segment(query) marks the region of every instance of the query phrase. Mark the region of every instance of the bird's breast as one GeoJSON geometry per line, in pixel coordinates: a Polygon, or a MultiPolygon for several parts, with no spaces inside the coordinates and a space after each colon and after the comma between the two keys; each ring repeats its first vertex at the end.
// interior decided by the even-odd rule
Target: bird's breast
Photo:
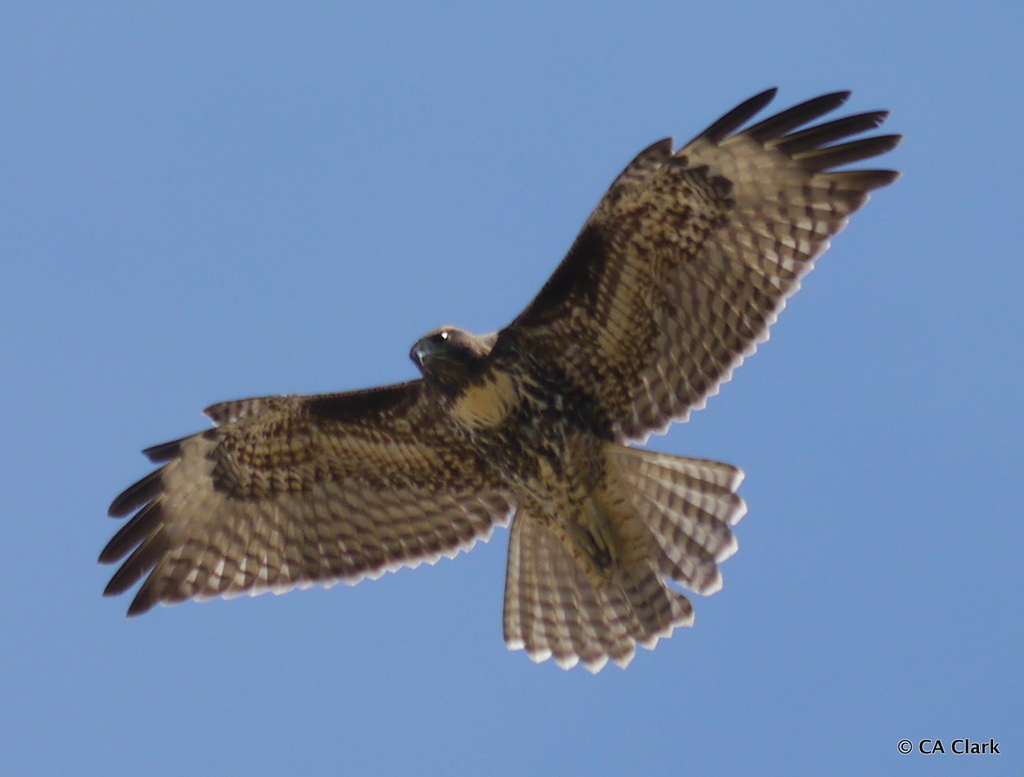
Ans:
{"type": "Polygon", "coordinates": [[[505,423],[511,412],[519,405],[519,394],[510,376],[504,372],[494,371],[479,382],[471,383],[463,389],[452,404],[451,415],[454,421],[460,426],[471,433],[491,429],[495,429],[505,423]]]}

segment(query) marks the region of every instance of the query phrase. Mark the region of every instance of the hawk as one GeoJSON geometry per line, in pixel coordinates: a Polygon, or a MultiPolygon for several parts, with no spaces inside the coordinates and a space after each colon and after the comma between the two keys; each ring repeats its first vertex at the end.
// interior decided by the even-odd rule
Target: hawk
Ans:
{"type": "Polygon", "coordinates": [[[746,510],[736,491],[744,474],[732,465],[632,448],[702,406],[760,341],[807,271],[873,190],[894,182],[899,173],[876,169],[835,169],[889,152],[900,139],[896,134],[849,139],[879,126],[888,113],[880,110],[812,124],[844,103],[849,92],[822,95],[742,129],[776,95],[773,88],[743,102],[675,152],[670,138],[643,150],[613,182],[557,269],[527,308],[504,329],[481,337],[447,326],[420,338],[409,354],[423,376],[409,382],[347,393],[253,398],[216,404],[205,410],[215,427],[144,451],[159,467],[113,500],[110,516],[131,516],[101,552],[100,563],[123,561],[103,593],[120,594],[144,578],[127,612],[138,615],[158,604],[355,581],[469,549],[511,519],[503,618],[505,643],[539,662],[552,657],[564,669],[580,663],[595,673],[610,660],[626,667],[639,644],[651,648],[676,627],[693,624],[693,607],[679,587],[707,596],[723,585],[718,565],[738,549],[732,528],[746,510]]]}

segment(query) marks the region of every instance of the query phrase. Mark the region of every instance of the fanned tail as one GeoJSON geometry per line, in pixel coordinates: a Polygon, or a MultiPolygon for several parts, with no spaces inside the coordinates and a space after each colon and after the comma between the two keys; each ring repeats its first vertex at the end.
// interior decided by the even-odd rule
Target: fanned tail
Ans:
{"type": "Polygon", "coordinates": [[[665,584],[669,578],[700,594],[712,594],[722,586],[717,564],[738,548],[731,529],[746,509],[735,491],[743,477],[739,469],[716,462],[672,456],[608,444],[605,453],[608,478],[604,489],[592,501],[608,527],[613,546],[613,561],[603,569],[571,549],[552,526],[522,510],[514,521],[510,543],[505,596],[504,633],[509,649],[524,649],[535,662],[552,658],[566,670],[581,662],[591,672],[599,672],[610,659],[624,668],[631,660],[638,644],[652,649],[660,638],[670,636],[675,627],[693,624],[693,608],[687,597],[665,584]]]}

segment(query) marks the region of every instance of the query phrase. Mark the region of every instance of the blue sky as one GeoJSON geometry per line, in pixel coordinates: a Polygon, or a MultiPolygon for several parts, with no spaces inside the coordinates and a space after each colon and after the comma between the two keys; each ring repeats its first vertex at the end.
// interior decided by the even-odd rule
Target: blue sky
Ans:
{"type": "Polygon", "coordinates": [[[1019,3],[644,3],[389,3],[8,3],[0,11],[0,290],[0,400],[3,404],[0,639],[0,771],[6,774],[753,774],[1019,774],[1024,767],[1021,484],[1024,368],[1020,210],[1024,11],[1019,3]],[[697,623],[620,670],[565,672],[504,650],[500,616],[507,532],[465,556],[356,586],[165,608],[127,622],[127,600],[99,596],[111,572],[94,559],[117,525],[104,512],[117,491],[150,470],[139,449],[205,427],[199,410],[218,399],[356,388],[413,377],[407,349],[424,332],[444,322],[483,332],[505,325],[539,288],[614,175],[640,148],[669,133],[684,141],[743,98],[777,84],[779,108],[830,90],[854,89],[847,111],[892,109],[888,127],[907,138],[886,160],[905,177],[876,196],[818,265],[765,344],[703,412],[650,444],[661,451],[727,460],[745,468],[749,513],[737,529],[741,551],[723,566],[725,589],[696,603],[697,623]],[[899,755],[899,739],[998,739],[1001,756],[899,755]]]}

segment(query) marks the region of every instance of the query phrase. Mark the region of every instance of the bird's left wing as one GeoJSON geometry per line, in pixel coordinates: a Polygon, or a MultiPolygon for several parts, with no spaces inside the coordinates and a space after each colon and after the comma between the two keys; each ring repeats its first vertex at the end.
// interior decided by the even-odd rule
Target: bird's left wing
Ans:
{"type": "Polygon", "coordinates": [[[830,94],[802,103],[738,132],[776,93],[770,90],[743,102],[675,153],[670,139],[658,142],[641,153],[611,185],[563,261],[535,299],[511,325],[500,332],[493,351],[495,359],[530,360],[538,371],[588,408],[594,419],[617,441],[642,440],[699,407],[767,335],[767,329],[821,253],[873,190],[892,182],[898,175],[890,170],[861,169],[833,171],[837,167],[874,157],[893,148],[900,137],[887,135],[847,140],[880,124],[887,114],[880,110],[804,127],[844,103],[848,92],[830,94]]]}
{"type": "Polygon", "coordinates": [[[364,391],[330,395],[269,397],[216,404],[205,412],[218,424],[214,429],[146,450],[148,457],[164,465],[123,492],[110,506],[111,517],[134,515],[101,551],[100,562],[115,562],[127,556],[104,591],[108,595],[122,593],[149,573],[130,606],[129,615],[145,612],[157,603],[303,587],[316,583],[351,582],[403,566],[453,555],[490,535],[493,525],[506,523],[514,506],[495,473],[465,445],[427,395],[421,380],[364,391]]]}

